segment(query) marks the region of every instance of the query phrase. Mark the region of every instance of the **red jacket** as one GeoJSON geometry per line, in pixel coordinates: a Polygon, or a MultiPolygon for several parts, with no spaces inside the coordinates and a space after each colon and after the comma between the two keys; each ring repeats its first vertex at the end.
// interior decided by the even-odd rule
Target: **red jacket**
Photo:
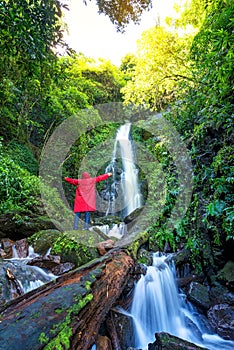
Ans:
{"type": "Polygon", "coordinates": [[[89,173],[85,172],[84,172],[81,179],[64,178],[66,179],[64,180],[71,184],[76,186],[76,193],[74,205],[74,212],[96,211],[96,191],[95,184],[98,182],[105,180],[110,176],[107,174],[100,175],[94,178],[90,177],[89,173]]]}

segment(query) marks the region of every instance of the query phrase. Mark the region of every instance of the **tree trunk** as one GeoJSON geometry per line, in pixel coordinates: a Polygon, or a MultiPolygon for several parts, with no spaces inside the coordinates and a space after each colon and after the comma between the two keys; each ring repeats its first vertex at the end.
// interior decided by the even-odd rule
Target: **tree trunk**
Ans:
{"type": "Polygon", "coordinates": [[[97,338],[99,328],[111,307],[116,303],[126,284],[134,267],[134,262],[132,258],[120,249],[109,253],[101,258],[62,276],[53,281],[10,302],[4,308],[1,314],[0,333],[0,349],[22,350],[53,349],[64,349],[89,350],[97,338]]]}

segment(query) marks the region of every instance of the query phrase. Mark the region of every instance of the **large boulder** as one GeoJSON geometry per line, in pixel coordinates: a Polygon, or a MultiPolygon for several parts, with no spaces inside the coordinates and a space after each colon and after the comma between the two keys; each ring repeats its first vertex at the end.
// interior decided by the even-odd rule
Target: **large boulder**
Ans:
{"type": "Polygon", "coordinates": [[[127,315],[124,314],[116,309],[111,309],[107,322],[109,326],[109,331],[110,333],[115,332],[118,339],[119,343],[121,349],[126,349],[131,346],[132,343],[133,345],[133,339],[134,329],[133,322],[132,318],[127,315]]]}
{"type": "Polygon", "coordinates": [[[224,304],[219,304],[212,307],[208,310],[208,318],[211,325],[215,332],[225,339],[228,340],[234,340],[234,305],[224,304]]]}
{"type": "Polygon", "coordinates": [[[208,310],[210,306],[210,301],[209,292],[207,286],[201,284],[197,282],[193,282],[190,284],[190,288],[188,294],[188,299],[197,306],[203,309],[208,310]]]}
{"type": "Polygon", "coordinates": [[[32,213],[8,213],[0,215],[0,239],[9,238],[15,241],[24,238],[29,237],[36,232],[47,229],[51,229],[55,228],[54,223],[46,216],[36,214],[32,213]]]}
{"type": "Polygon", "coordinates": [[[148,350],[182,350],[209,350],[202,347],[196,345],[187,341],[171,335],[167,333],[162,332],[160,333],[156,333],[156,341],[148,346],[148,350]]]}
{"type": "Polygon", "coordinates": [[[36,253],[38,253],[41,255],[45,255],[49,250],[49,254],[55,255],[59,255],[61,258],[61,263],[69,262],[73,264],[77,267],[81,266],[92,260],[97,258],[100,256],[97,247],[99,243],[103,241],[102,237],[98,232],[86,230],[74,230],[63,232],[63,233],[57,230],[43,230],[38,232],[29,239],[36,253]]]}
{"type": "Polygon", "coordinates": [[[103,336],[99,335],[96,343],[96,350],[110,350],[114,349],[112,347],[111,341],[107,336],[103,336]]]}
{"type": "Polygon", "coordinates": [[[100,255],[104,255],[111,249],[113,249],[114,245],[115,242],[112,240],[110,239],[105,241],[97,243],[97,248],[100,255]]]}
{"type": "Polygon", "coordinates": [[[230,289],[234,291],[234,261],[228,261],[223,268],[223,269],[220,270],[217,275],[218,279],[225,283],[230,289]]]}
{"type": "Polygon", "coordinates": [[[210,290],[210,297],[212,305],[220,304],[224,304],[226,303],[232,305],[234,305],[234,295],[227,287],[217,281],[213,283],[210,290]]]}

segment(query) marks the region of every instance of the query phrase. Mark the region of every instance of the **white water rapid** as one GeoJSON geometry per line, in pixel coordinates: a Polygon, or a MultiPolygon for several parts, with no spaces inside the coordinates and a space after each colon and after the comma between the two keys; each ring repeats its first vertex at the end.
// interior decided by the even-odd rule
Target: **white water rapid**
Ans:
{"type": "MultiPolygon", "coordinates": [[[[114,197],[114,191],[116,191],[116,173],[121,167],[122,171],[120,178],[120,186],[118,196],[122,198],[122,203],[118,202],[117,206],[120,207],[122,213],[121,214],[122,218],[126,217],[136,209],[142,206],[142,197],[139,184],[138,177],[138,170],[136,166],[136,160],[133,143],[130,137],[131,123],[126,123],[119,128],[117,132],[114,147],[112,158],[111,162],[107,168],[107,171],[113,171],[113,182],[111,190],[114,197]],[[118,163],[120,157],[121,165],[118,163]]],[[[108,215],[111,210],[112,214],[120,208],[113,207],[116,206],[116,202],[112,200],[112,208],[108,208],[106,215],[108,215]]]]}
{"type": "Polygon", "coordinates": [[[178,293],[173,270],[165,261],[166,256],[160,256],[154,253],[153,260],[153,266],[148,266],[146,275],[142,275],[135,287],[134,295],[130,313],[134,321],[135,333],[135,342],[134,347],[141,349],[148,349],[148,344],[155,342],[155,333],[160,332],[166,332],[211,350],[230,350],[234,349],[234,341],[227,341],[223,339],[216,334],[210,334],[200,323],[197,314],[191,305],[183,305],[181,297],[178,293]],[[193,323],[193,327],[187,325],[193,323]]]}
{"type": "MultiPolygon", "coordinates": [[[[23,294],[35,289],[56,278],[57,276],[39,267],[35,266],[31,266],[26,263],[39,255],[34,252],[33,247],[29,246],[28,251],[28,256],[25,258],[19,258],[18,253],[14,245],[12,248],[13,254],[13,258],[0,261],[0,277],[5,279],[5,272],[8,268],[15,277],[15,281],[9,284],[6,280],[2,287],[3,291],[3,295],[6,300],[10,300],[17,291],[16,287],[18,286],[23,294]]],[[[49,254],[49,250],[45,255],[45,256],[49,254]]],[[[1,288],[1,282],[0,285],[1,288]]]]}

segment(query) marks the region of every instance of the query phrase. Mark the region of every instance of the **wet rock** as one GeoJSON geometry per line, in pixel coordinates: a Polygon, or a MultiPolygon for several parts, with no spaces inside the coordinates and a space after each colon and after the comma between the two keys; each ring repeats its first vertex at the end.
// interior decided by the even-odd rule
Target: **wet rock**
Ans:
{"type": "Polygon", "coordinates": [[[61,260],[60,256],[48,255],[46,256],[41,256],[31,259],[33,260],[28,261],[27,265],[34,266],[35,266],[46,269],[52,271],[52,269],[60,264],[61,260]]]}
{"type": "Polygon", "coordinates": [[[210,297],[212,305],[219,304],[223,304],[228,303],[226,304],[234,305],[234,294],[230,292],[228,288],[217,282],[215,282],[212,286],[210,292],[210,297]]]}
{"type": "Polygon", "coordinates": [[[25,293],[21,285],[15,276],[12,272],[10,268],[6,268],[6,277],[8,281],[9,285],[10,297],[10,299],[13,299],[25,293]]]}
{"type": "Polygon", "coordinates": [[[104,240],[97,232],[85,230],[74,230],[63,232],[63,233],[56,230],[43,230],[30,237],[30,241],[31,241],[35,251],[36,252],[42,255],[47,254],[49,248],[51,255],[55,255],[60,254],[62,263],[69,262],[73,264],[77,267],[82,265],[94,259],[99,257],[97,249],[97,244],[104,240]]]}
{"type": "Polygon", "coordinates": [[[0,250],[0,258],[5,259],[7,258],[7,254],[5,252],[1,247],[0,250]]]}
{"type": "Polygon", "coordinates": [[[51,271],[54,275],[58,276],[63,274],[69,271],[70,271],[75,268],[75,265],[71,263],[67,262],[68,263],[62,263],[52,268],[51,271]]]}
{"type": "Polygon", "coordinates": [[[172,251],[172,250],[171,246],[169,242],[166,242],[164,246],[163,252],[166,253],[171,253],[172,251]]]}
{"type": "Polygon", "coordinates": [[[225,265],[222,270],[219,271],[217,275],[218,279],[222,280],[230,289],[234,290],[234,261],[228,261],[225,265]]]}
{"type": "Polygon", "coordinates": [[[107,336],[103,336],[99,335],[96,343],[96,350],[113,350],[112,346],[111,341],[107,336]]]}
{"type": "Polygon", "coordinates": [[[9,271],[14,277],[15,281],[18,280],[19,284],[23,289],[25,293],[28,291],[33,289],[51,280],[53,276],[48,276],[45,272],[34,267],[28,265],[20,260],[16,260],[12,261],[7,260],[5,261],[0,261],[0,304],[4,304],[5,302],[10,300],[18,295],[10,282],[6,272],[9,271]]]}
{"type": "Polygon", "coordinates": [[[148,266],[151,266],[153,261],[152,256],[152,254],[145,249],[144,248],[140,248],[138,252],[137,257],[138,261],[139,261],[144,264],[148,266]]]}
{"type": "Polygon", "coordinates": [[[140,214],[144,207],[141,207],[136,209],[126,217],[124,218],[124,222],[127,226],[127,232],[130,234],[139,232],[143,231],[148,224],[147,220],[148,220],[146,216],[141,216],[140,214]],[[137,221],[137,225],[136,223],[137,221]]]}
{"type": "Polygon", "coordinates": [[[0,239],[5,238],[9,238],[15,241],[24,238],[26,238],[39,231],[43,229],[52,229],[56,227],[51,220],[46,216],[41,215],[41,213],[37,214],[33,213],[8,213],[0,215],[0,239]]]}
{"type": "Polygon", "coordinates": [[[141,274],[145,275],[147,272],[147,266],[144,264],[140,263],[136,263],[134,267],[133,275],[141,275],[141,274]]]}
{"type": "Polygon", "coordinates": [[[22,240],[17,240],[15,243],[15,248],[19,259],[20,258],[26,258],[28,254],[28,243],[26,239],[20,239],[22,240]]]}
{"type": "Polygon", "coordinates": [[[188,294],[188,299],[192,302],[199,307],[200,307],[203,309],[209,309],[210,305],[210,301],[209,294],[207,287],[201,284],[196,282],[192,282],[190,285],[190,288],[188,294]]]}
{"type": "Polygon", "coordinates": [[[100,226],[109,225],[107,226],[111,227],[115,224],[118,224],[122,221],[121,220],[119,216],[109,215],[110,216],[106,216],[98,217],[94,218],[93,223],[93,225],[100,226]]]}
{"type": "Polygon", "coordinates": [[[124,219],[125,224],[129,224],[130,223],[136,219],[137,219],[140,214],[141,210],[142,212],[143,207],[141,207],[136,209],[126,217],[124,219]]]}
{"type": "Polygon", "coordinates": [[[28,243],[26,239],[23,239],[15,241],[15,242],[8,238],[6,238],[1,241],[2,250],[1,248],[0,256],[5,259],[16,258],[26,258],[28,254],[28,243]]]}
{"type": "Polygon", "coordinates": [[[117,335],[121,350],[122,349],[126,349],[131,346],[134,342],[133,336],[134,332],[133,327],[133,322],[132,318],[122,313],[117,309],[112,309],[110,313],[111,315],[112,327],[114,327],[117,335]]]}
{"type": "Polygon", "coordinates": [[[107,253],[107,251],[108,251],[114,247],[114,243],[116,243],[112,240],[106,240],[106,241],[98,243],[97,246],[98,251],[100,255],[103,255],[107,253]]]}
{"type": "MultiPolygon", "coordinates": [[[[186,274],[185,274],[187,277],[190,268],[189,265],[189,264],[191,253],[189,250],[185,249],[183,249],[178,252],[168,255],[168,256],[165,261],[168,263],[172,262],[173,261],[176,267],[176,269],[181,270],[184,272],[186,270],[186,274]],[[185,270],[185,265],[186,267],[186,269],[185,270]]],[[[182,277],[182,276],[183,275],[179,276],[182,277]]]]}
{"type": "Polygon", "coordinates": [[[177,349],[184,350],[209,350],[202,347],[200,347],[196,345],[185,340],[183,340],[175,336],[173,336],[167,333],[162,332],[160,333],[155,333],[156,339],[157,340],[153,343],[148,345],[148,350],[179,350],[177,349]]]}
{"type": "Polygon", "coordinates": [[[12,248],[15,243],[15,242],[8,238],[4,238],[3,240],[2,238],[1,244],[3,252],[2,253],[4,257],[4,258],[8,259],[12,258],[13,253],[12,252],[12,248]]]}
{"type": "Polygon", "coordinates": [[[61,232],[57,230],[53,229],[49,229],[51,230],[42,230],[38,232],[30,238],[30,241],[33,246],[35,252],[39,254],[44,256],[50,249],[53,245],[53,244],[61,234],[61,232]]]}
{"type": "Polygon", "coordinates": [[[222,337],[227,340],[234,340],[234,306],[231,306],[227,304],[219,304],[212,307],[208,310],[208,318],[212,327],[216,333],[220,335],[222,337]]]}

